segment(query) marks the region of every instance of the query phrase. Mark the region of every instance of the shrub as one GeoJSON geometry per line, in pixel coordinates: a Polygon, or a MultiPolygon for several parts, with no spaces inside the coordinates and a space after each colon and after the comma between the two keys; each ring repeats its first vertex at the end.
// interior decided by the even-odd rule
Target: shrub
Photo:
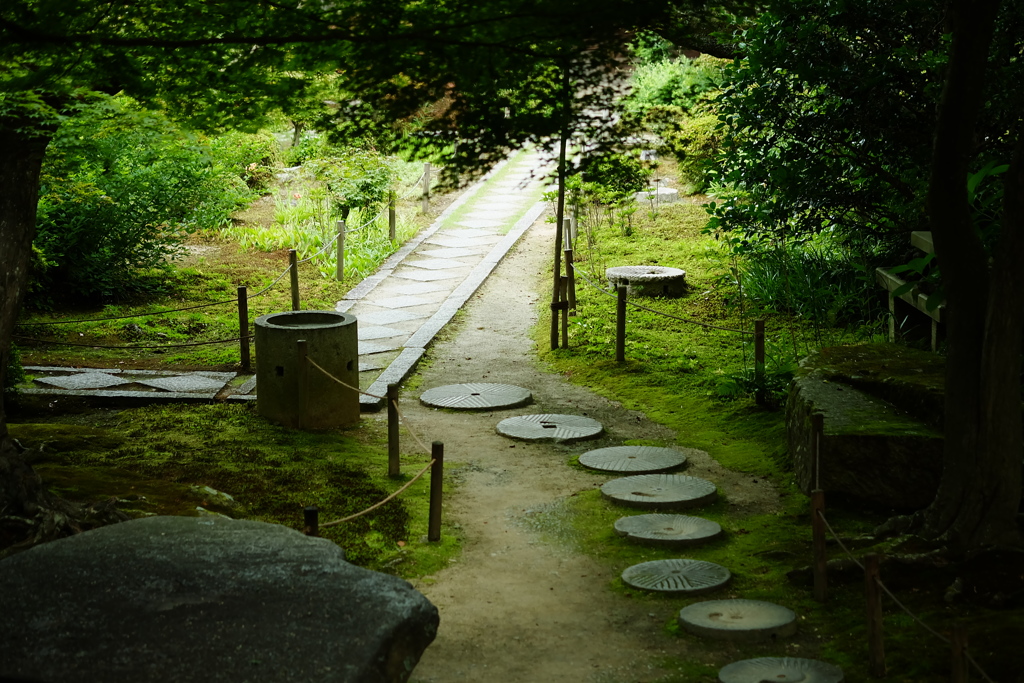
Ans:
{"type": "Polygon", "coordinates": [[[686,112],[697,103],[702,94],[719,89],[724,81],[724,67],[728,60],[703,55],[695,59],[682,58],[665,60],[637,66],[633,75],[631,92],[624,102],[626,110],[640,116],[657,107],[677,107],[686,112]]]}
{"type": "Polygon", "coordinates": [[[49,146],[41,178],[36,241],[37,258],[30,292],[59,290],[86,298],[121,296],[139,289],[133,275],[141,269],[163,268],[178,251],[183,240],[192,231],[219,227],[228,221],[233,210],[255,197],[248,184],[258,185],[269,147],[265,138],[235,134],[223,140],[210,141],[184,131],[159,113],[145,110],[127,97],[102,99],[62,125],[49,146]]]}

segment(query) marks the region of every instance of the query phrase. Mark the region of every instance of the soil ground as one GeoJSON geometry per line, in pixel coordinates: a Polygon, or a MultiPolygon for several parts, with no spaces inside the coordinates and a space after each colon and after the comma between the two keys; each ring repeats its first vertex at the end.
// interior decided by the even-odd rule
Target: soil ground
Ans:
{"type": "MultiPolygon", "coordinates": [[[[444,441],[446,466],[459,483],[446,503],[445,521],[463,534],[463,553],[446,569],[414,583],[440,609],[441,623],[437,638],[425,653],[410,679],[417,683],[587,681],[652,681],[667,675],[656,663],[667,658],[694,657],[687,640],[670,635],[664,627],[670,616],[609,587],[620,571],[559,542],[556,535],[543,533],[531,520],[542,514],[548,520],[566,498],[610,479],[569,466],[571,458],[590,449],[620,444],[627,439],[661,440],[675,444],[675,433],[540,366],[531,336],[538,311],[542,311],[553,225],[541,220],[533,227],[465,307],[458,329],[433,345],[416,389],[407,391],[401,406],[408,425],[424,440],[444,441]],[[423,389],[463,382],[496,382],[526,387],[533,392],[534,405],[507,411],[466,413],[426,408],[416,400],[423,389]],[[587,416],[601,421],[607,431],[601,439],[566,445],[524,443],[497,435],[495,425],[507,416],[536,413],[561,413],[587,416]]],[[[732,503],[752,513],[778,509],[778,499],[772,485],[727,471],[702,451],[692,453],[687,473],[713,480],[732,503]]]]}

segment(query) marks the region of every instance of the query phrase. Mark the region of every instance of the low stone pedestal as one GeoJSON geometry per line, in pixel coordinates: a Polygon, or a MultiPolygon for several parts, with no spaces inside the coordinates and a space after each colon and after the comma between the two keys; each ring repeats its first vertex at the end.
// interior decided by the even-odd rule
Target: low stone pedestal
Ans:
{"type": "Polygon", "coordinates": [[[943,440],[941,431],[943,366],[940,356],[890,344],[826,348],[802,361],[791,386],[787,404],[787,426],[789,446],[798,485],[806,495],[819,486],[827,493],[838,493],[884,508],[921,509],[932,502],[941,476],[943,440]],[[815,456],[811,414],[822,414],[824,432],[820,448],[820,472],[815,482],[815,456]]]}
{"type": "Polygon", "coordinates": [[[435,635],[438,623],[438,610],[406,581],[350,565],[338,545],[273,524],[212,517],[152,517],[101,528],[37,547],[0,562],[0,678],[67,683],[118,682],[230,683],[339,682],[361,683],[405,681],[435,635]]]}
{"type": "Polygon", "coordinates": [[[659,266],[619,266],[606,269],[606,277],[611,287],[626,286],[628,295],[677,297],[685,295],[687,291],[685,276],[685,271],[675,268],[659,266]]]}

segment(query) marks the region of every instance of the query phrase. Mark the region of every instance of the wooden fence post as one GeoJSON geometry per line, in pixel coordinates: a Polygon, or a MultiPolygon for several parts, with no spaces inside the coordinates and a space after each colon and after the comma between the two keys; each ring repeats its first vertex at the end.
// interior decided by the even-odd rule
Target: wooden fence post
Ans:
{"type": "Polygon", "coordinates": [[[626,311],[627,291],[627,286],[618,285],[617,290],[616,327],[616,362],[625,362],[626,311]]]}
{"type": "Polygon", "coordinates": [[[764,405],[766,393],[764,384],[765,380],[765,324],[763,319],[757,319],[754,323],[754,356],[755,378],[755,400],[758,405],[764,405]]]}
{"type": "Polygon", "coordinates": [[[304,533],[308,536],[319,536],[319,511],[317,506],[308,506],[304,508],[304,533]]]}
{"type": "Polygon", "coordinates": [[[388,427],[388,476],[395,477],[400,476],[400,445],[398,399],[398,384],[388,384],[386,394],[388,427]]]}
{"type": "Polygon", "coordinates": [[[296,311],[300,310],[299,286],[298,275],[297,253],[295,249],[289,249],[290,278],[291,286],[292,310],[296,311]]]}
{"type": "Polygon", "coordinates": [[[424,166],[422,192],[422,211],[425,215],[429,210],[430,178],[431,168],[430,162],[425,162],[424,166]]]}
{"type": "Polygon", "coordinates": [[[345,264],[345,248],[346,224],[344,220],[338,220],[336,226],[337,231],[336,242],[337,253],[336,264],[336,281],[342,281],[344,277],[345,264]]]}
{"type": "Polygon", "coordinates": [[[297,390],[298,412],[296,420],[296,428],[301,429],[307,406],[309,389],[308,345],[306,340],[297,340],[297,390]]]}
{"type": "Polygon", "coordinates": [[[824,417],[822,413],[812,413],[810,417],[811,425],[811,469],[810,486],[812,490],[821,488],[820,482],[821,474],[820,470],[821,466],[821,453],[823,437],[823,425],[824,417]]]}
{"type": "Polygon", "coordinates": [[[968,661],[966,655],[968,640],[966,628],[962,623],[957,622],[953,624],[950,638],[952,662],[951,663],[951,683],[967,683],[968,677],[968,661]]]}
{"type": "Polygon", "coordinates": [[[393,189],[389,194],[388,211],[389,233],[389,238],[392,242],[396,240],[396,227],[397,223],[396,210],[396,193],[393,189]]]}
{"type": "Polygon", "coordinates": [[[866,602],[866,612],[868,631],[869,664],[868,668],[869,674],[876,678],[883,678],[886,674],[886,669],[883,636],[883,618],[881,598],[882,594],[880,586],[879,555],[872,553],[864,556],[864,567],[866,602]]]}
{"type": "Polygon", "coordinates": [[[431,470],[430,485],[428,536],[428,541],[435,542],[441,540],[441,520],[443,485],[443,464],[444,450],[443,443],[435,440],[432,444],[432,451],[431,456],[434,461],[431,470]]]}
{"type": "Polygon", "coordinates": [[[247,292],[247,286],[239,286],[237,289],[238,313],[240,345],[240,360],[241,370],[247,373],[251,371],[251,362],[250,343],[248,331],[249,325],[248,317],[247,292]]]}
{"type": "Polygon", "coordinates": [[[813,550],[813,567],[814,585],[813,592],[814,598],[820,602],[825,603],[827,596],[827,569],[826,532],[824,516],[824,491],[815,488],[811,495],[812,532],[813,550]]]}
{"type": "Polygon", "coordinates": [[[569,305],[568,301],[569,281],[569,277],[563,276],[560,279],[559,306],[561,313],[561,327],[562,341],[561,348],[565,349],[569,349],[568,326],[568,321],[569,305]]]}

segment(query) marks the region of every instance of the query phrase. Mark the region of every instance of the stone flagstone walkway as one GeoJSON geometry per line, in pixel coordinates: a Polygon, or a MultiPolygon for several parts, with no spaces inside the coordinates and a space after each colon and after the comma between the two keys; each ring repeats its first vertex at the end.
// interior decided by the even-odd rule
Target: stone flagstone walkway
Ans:
{"type": "MultiPolygon", "coordinates": [[[[430,226],[402,246],[376,272],[346,294],[335,309],[356,316],[359,336],[360,388],[373,396],[360,396],[363,411],[382,408],[388,384],[401,382],[410,374],[428,346],[520,238],[544,211],[541,156],[531,151],[519,151],[461,194],[430,226]]],[[[110,406],[159,402],[250,401],[256,399],[256,376],[231,373],[154,371],[34,366],[24,368],[35,378],[31,386],[19,388],[22,393],[55,402],[63,398],[110,406]]]]}

